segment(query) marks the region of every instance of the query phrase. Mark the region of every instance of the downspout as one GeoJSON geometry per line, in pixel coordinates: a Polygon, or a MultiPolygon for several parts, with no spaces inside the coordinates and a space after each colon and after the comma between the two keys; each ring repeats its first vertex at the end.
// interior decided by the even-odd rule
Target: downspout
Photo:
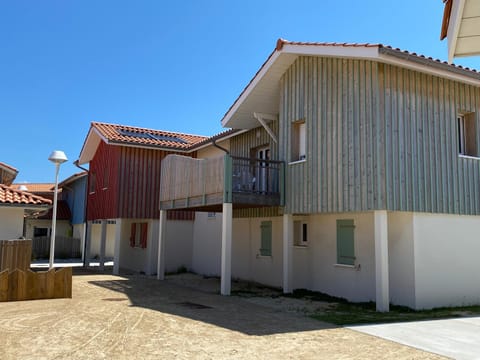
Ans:
{"type": "Polygon", "coordinates": [[[72,163],[76,166],[76,167],[86,172],[87,172],[87,181],[85,191],[85,201],[84,214],[85,228],[84,239],[83,260],[83,267],[86,268],[87,259],[86,257],[87,239],[86,239],[88,232],[87,210],[88,206],[88,178],[89,170],[80,166],[79,164],[79,160],[77,160],[72,163]]]}
{"type": "Polygon", "coordinates": [[[231,153],[226,149],[216,143],[215,139],[212,139],[212,145],[217,148],[223,151],[228,155],[231,153]]]}

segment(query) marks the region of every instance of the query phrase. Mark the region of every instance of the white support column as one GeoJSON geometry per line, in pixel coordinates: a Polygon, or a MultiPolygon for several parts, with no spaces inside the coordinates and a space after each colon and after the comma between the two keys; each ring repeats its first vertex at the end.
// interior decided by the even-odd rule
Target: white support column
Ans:
{"type": "Polygon", "coordinates": [[[93,222],[88,220],[87,225],[86,233],[86,237],[85,242],[86,240],[84,259],[85,267],[89,267],[90,263],[90,250],[92,239],[92,228],[93,222]]]}
{"type": "Polygon", "coordinates": [[[99,268],[102,272],[104,270],[105,258],[106,243],[107,235],[107,220],[103,219],[101,223],[101,236],[100,251],[99,268]]]}
{"type": "Polygon", "coordinates": [[[164,280],[165,276],[165,252],[166,230],[166,217],[167,213],[166,210],[160,210],[159,225],[158,251],[157,268],[157,280],[164,280]]]}
{"type": "Polygon", "coordinates": [[[83,263],[85,260],[85,254],[86,236],[86,223],[83,223],[81,226],[81,259],[83,263]]]}
{"type": "Polygon", "coordinates": [[[283,217],[283,293],[292,293],[293,257],[293,216],[290,214],[284,214],[283,217]]]}
{"type": "Polygon", "coordinates": [[[115,229],[114,250],[114,257],[113,274],[117,275],[119,274],[120,262],[121,237],[121,227],[122,229],[121,219],[116,219],[115,229]]]}
{"type": "Polygon", "coordinates": [[[387,211],[383,210],[381,211],[374,211],[374,228],[375,250],[375,263],[376,285],[376,310],[380,312],[389,312],[389,272],[388,249],[388,222],[387,211]]]}
{"type": "Polygon", "coordinates": [[[232,215],[233,217],[232,204],[230,203],[223,203],[222,222],[222,242],[221,255],[222,253],[221,262],[221,295],[230,295],[231,287],[231,259],[232,237],[232,215]]]}

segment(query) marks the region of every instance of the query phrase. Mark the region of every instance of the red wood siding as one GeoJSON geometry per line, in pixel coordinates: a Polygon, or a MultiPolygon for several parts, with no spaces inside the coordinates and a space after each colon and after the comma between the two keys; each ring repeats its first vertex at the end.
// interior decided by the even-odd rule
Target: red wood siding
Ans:
{"type": "Polygon", "coordinates": [[[117,196],[118,190],[118,167],[120,156],[120,148],[115,146],[111,146],[101,142],[94,157],[90,163],[88,191],[87,212],[87,220],[117,218],[117,206],[118,200],[117,196]],[[94,185],[94,191],[90,193],[93,177],[95,177],[94,185]],[[107,175],[108,179],[108,186],[104,187],[105,183],[104,180],[107,175]]]}
{"type": "MultiPolygon", "coordinates": [[[[87,220],[118,218],[143,219],[159,219],[159,202],[161,162],[164,157],[170,153],[165,151],[122,146],[109,145],[101,142],[93,159],[90,163],[89,188],[95,172],[95,192],[88,194],[88,211],[87,220]],[[109,181],[104,182],[106,171],[109,181]],[[108,183],[107,189],[103,189],[104,183],[108,183]]],[[[167,214],[168,220],[193,220],[195,214],[191,212],[175,211],[167,214]]],[[[196,152],[191,155],[196,158],[196,152]]]]}
{"type": "Polygon", "coordinates": [[[150,219],[155,219],[159,217],[159,197],[160,181],[161,161],[166,155],[165,151],[128,147],[121,147],[121,157],[118,175],[120,180],[119,182],[118,217],[123,218],[150,219]]]}

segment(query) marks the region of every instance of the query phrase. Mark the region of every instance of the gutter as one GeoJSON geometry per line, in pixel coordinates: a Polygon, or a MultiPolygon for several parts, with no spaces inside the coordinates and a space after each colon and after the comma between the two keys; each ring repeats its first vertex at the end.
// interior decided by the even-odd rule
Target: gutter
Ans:
{"type": "Polygon", "coordinates": [[[84,212],[85,230],[84,239],[83,260],[83,267],[86,268],[87,266],[87,259],[86,255],[87,255],[86,251],[87,247],[88,222],[87,219],[88,197],[88,186],[89,174],[89,170],[79,165],[79,161],[78,159],[73,162],[73,163],[76,167],[86,172],[87,174],[87,179],[85,191],[85,201],[84,212]]]}

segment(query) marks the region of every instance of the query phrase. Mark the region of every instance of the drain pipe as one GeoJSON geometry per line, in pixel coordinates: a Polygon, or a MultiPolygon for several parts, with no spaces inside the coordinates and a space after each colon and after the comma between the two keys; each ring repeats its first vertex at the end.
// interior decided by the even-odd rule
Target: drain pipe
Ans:
{"type": "Polygon", "coordinates": [[[87,252],[86,253],[87,245],[88,223],[87,219],[88,197],[88,178],[89,170],[79,165],[79,160],[75,160],[73,163],[76,167],[86,172],[87,172],[87,182],[85,190],[85,198],[84,215],[85,227],[84,238],[83,259],[83,267],[86,268],[87,266],[87,256],[86,258],[87,252]]]}
{"type": "Polygon", "coordinates": [[[228,155],[231,153],[228,150],[217,144],[215,139],[212,139],[212,145],[217,148],[223,151],[228,155]]]}

